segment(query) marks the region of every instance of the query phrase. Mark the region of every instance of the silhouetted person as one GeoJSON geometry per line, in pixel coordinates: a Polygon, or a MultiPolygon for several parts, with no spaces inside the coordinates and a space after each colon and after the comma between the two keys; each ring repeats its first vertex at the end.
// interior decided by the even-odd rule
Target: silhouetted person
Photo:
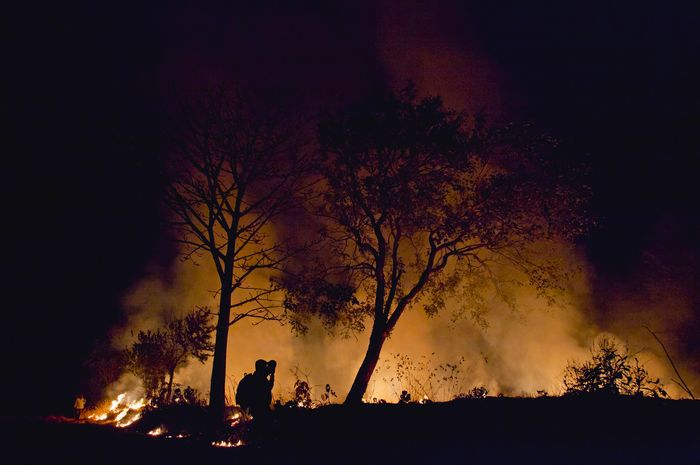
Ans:
{"type": "Polygon", "coordinates": [[[78,396],[75,400],[74,405],[75,415],[75,419],[78,420],[81,418],[83,410],[84,410],[86,402],[86,400],[82,393],[78,395],[78,396]]]}
{"type": "Polygon", "coordinates": [[[183,395],[180,388],[176,388],[174,391],[172,398],[172,402],[178,404],[183,402],[184,400],[183,395]]]}
{"type": "Polygon", "coordinates": [[[184,400],[187,404],[194,405],[197,403],[196,393],[194,389],[192,387],[188,386],[187,386],[183,394],[184,400]]]}
{"type": "Polygon", "coordinates": [[[254,374],[246,374],[239,384],[236,396],[236,401],[239,406],[246,410],[255,418],[260,418],[265,416],[269,413],[272,396],[272,389],[274,385],[274,375],[277,363],[273,360],[267,362],[261,359],[256,361],[254,374]]]}

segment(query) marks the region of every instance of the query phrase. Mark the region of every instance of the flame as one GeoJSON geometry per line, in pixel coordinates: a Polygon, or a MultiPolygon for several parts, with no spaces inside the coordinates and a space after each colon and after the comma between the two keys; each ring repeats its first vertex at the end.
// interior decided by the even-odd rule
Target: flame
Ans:
{"type": "Polygon", "coordinates": [[[126,427],[130,425],[142,417],[140,412],[135,414],[132,418],[126,421],[117,423],[116,426],[121,428],[126,427]]]}
{"type": "MultiPolygon", "coordinates": [[[[147,404],[146,399],[142,397],[128,402],[129,395],[126,393],[122,393],[103,407],[97,409],[86,416],[87,420],[95,423],[108,424],[121,428],[127,427],[138,420],[142,417],[143,411],[147,404]]],[[[183,433],[173,434],[168,434],[168,429],[163,425],[161,425],[147,432],[147,435],[153,437],[163,437],[169,439],[181,439],[190,437],[190,434],[183,433]]],[[[210,444],[215,447],[222,447],[226,448],[239,447],[245,444],[241,439],[232,436],[225,440],[214,441],[210,444]]],[[[227,418],[232,427],[237,426],[239,423],[248,421],[253,418],[244,412],[240,411],[236,411],[227,418]]]]}
{"type": "Polygon", "coordinates": [[[165,433],[166,431],[166,429],[160,426],[148,432],[147,434],[151,436],[159,436],[165,433]]]}
{"type": "Polygon", "coordinates": [[[130,425],[141,418],[143,409],[146,405],[146,401],[144,397],[131,401],[127,402],[127,393],[122,393],[110,402],[110,406],[106,411],[99,409],[86,417],[88,421],[112,424],[118,427],[123,428],[130,425]]]}
{"type": "Polygon", "coordinates": [[[212,446],[219,447],[228,447],[226,448],[235,447],[239,447],[243,445],[244,445],[243,441],[239,439],[235,443],[227,441],[222,440],[220,441],[215,441],[211,443],[212,446]]]}
{"type": "Polygon", "coordinates": [[[228,420],[230,426],[233,427],[245,420],[244,415],[240,412],[238,411],[229,416],[227,420],[228,420]]]}

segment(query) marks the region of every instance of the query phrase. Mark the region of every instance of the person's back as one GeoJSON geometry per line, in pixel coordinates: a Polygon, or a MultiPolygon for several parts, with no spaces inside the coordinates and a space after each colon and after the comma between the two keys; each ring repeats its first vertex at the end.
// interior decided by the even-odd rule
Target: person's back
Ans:
{"type": "Polygon", "coordinates": [[[246,374],[239,384],[236,395],[236,403],[255,417],[260,417],[269,413],[272,396],[271,392],[274,384],[274,371],[277,363],[271,360],[269,363],[261,359],[256,361],[255,370],[254,374],[246,374]]]}
{"type": "Polygon", "coordinates": [[[250,409],[250,412],[254,417],[262,415],[268,412],[271,401],[271,387],[269,382],[265,373],[256,371],[253,375],[253,386],[250,409]]]}
{"type": "Polygon", "coordinates": [[[249,411],[253,403],[256,389],[256,381],[254,375],[247,373],[241,380],[238,385],[236,393],[236,403],[243,409],[249,411]]]}

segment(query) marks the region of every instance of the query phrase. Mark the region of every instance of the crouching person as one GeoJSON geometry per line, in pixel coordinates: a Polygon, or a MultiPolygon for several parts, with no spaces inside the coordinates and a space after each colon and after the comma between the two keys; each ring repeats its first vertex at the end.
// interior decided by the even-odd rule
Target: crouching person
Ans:
{"type": "Polygon", "coordinates": [[[246,374],[240,382],[236,394],[236,401],[239,406],[250,414],[255,418],[261,419],[270,413],[270,406],[272,398],[272,391],[274,384],[274,380],[276,365],[276,361],[272,360],[268,362],[261,359],[256,361],[254,374],[246,374]]]}

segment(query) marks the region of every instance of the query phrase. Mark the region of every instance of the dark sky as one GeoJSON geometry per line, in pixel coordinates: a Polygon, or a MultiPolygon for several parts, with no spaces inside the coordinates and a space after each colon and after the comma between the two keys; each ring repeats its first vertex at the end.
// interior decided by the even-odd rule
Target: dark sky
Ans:
{"type": "Polygon", "coordinates": [[[446,101],[473,108],[485,106],[495,120],[531,120],[558,137],[574,157],[588,159],[591,165],[598,227],[581,245],[595,272],[601,319],[605,319],[606,297],[615,290],[633,291],[639,282],[664,276],[689,298],[695,316],[687,320],[684,351],[697,354],[700,316],[700,216],[696,164],[698,158],[700,9],[694,2],[596,1],[579,2],[458,1],[364,2],[204,2],[206,6],[159,5],[155,2],[97,2],[38,6],[6,11],[4,73],[9,80],[3,100],[5,129],[3,174],[5,270],[9,277],[6,331],[12,377],[5,387],[20,390],[40,411],[68,407],[82,373],[81,364],[93,346],[120,318],[119,298],[153,260],[167,264],[173,255],[163,235],[159,202],[164,144],[162,134],[173,98],[222,79],[234,80],[320,107],[352,98],[374,87],[399,84],[409,79],[445,93],[446,101]]]}

